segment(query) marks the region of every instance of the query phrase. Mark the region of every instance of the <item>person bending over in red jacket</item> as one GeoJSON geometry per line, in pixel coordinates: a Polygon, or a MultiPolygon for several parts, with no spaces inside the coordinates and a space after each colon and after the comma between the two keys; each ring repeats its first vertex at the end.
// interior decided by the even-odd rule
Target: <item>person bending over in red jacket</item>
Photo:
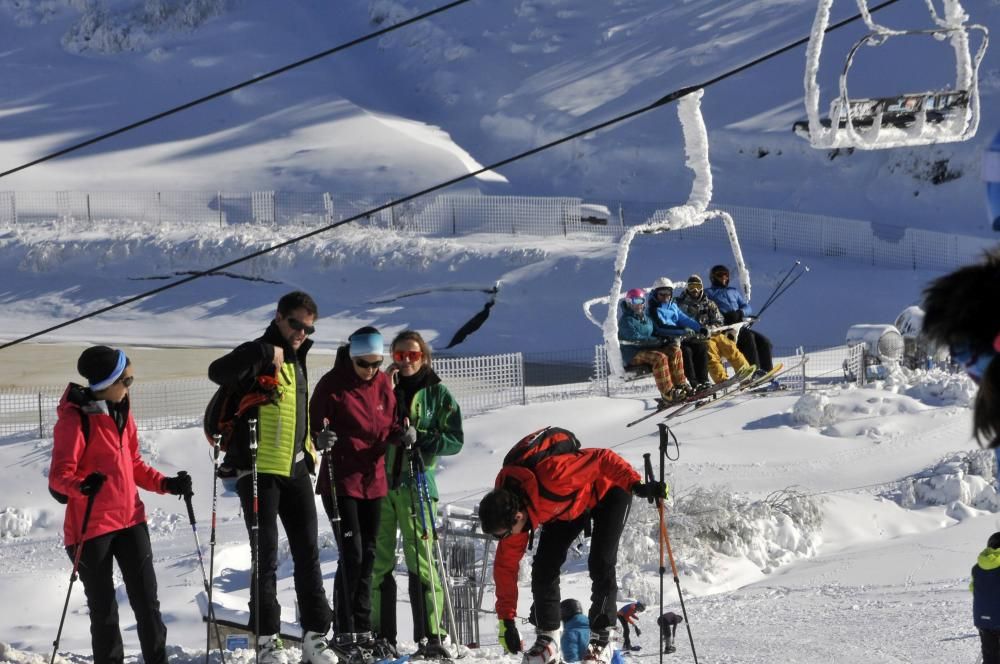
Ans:
{"type": "Polygon", "coordinates": [[[145,463],[140,455],[136,425],[130,410],[129,389],[134,379],[132,365],[123,351],[104,346],[88,347],[78,359],[78,372],[88,380],[88,387],[70,383],[58,404],[48,488],[62,502],[65,498],[64,543],[71,560],[81,546],[78,571],[86,596],[90,619],[94,664],[120,664],[124,659],[112,562],[117,561],[135,618],[142,655],[146,664],[167,664],[166,631],[159,608],[156,579],[145,512],[137,487],[160,494],[186,495],[193,492],[190,476],[182,472],[168,478],[145,463]],[[84,533],[84,516],[89,499],[94,501],[84,533]]]}
{"type": "Polygon", "coordinates": [[[479,516],[483,531],[500,540],[493,565],[500,640],[506,653],[520,652],[522,648],[515,621],[518,591],[517,584],[519,564],[536,529],[542,528],[532,566],[531,583],[537,629],[535,644],[524,653],[523,664],[546,664],[559,661],[560,592],[559,573],[571,544],[581,532],[592,534],[588,565],[592,586],[590,613],[591,640],[581,661],[607,664],[611,659],[610,630],[616,621],[617,603],[616,560],[633,493],[641,497],[666,496],[666,484],[659,482],[642,483],[639,475],[626,460],[608,449],[582,449],[572,432],[549,427],[526,437],[507,455],[493,490],[480,501],[479,516]]]}

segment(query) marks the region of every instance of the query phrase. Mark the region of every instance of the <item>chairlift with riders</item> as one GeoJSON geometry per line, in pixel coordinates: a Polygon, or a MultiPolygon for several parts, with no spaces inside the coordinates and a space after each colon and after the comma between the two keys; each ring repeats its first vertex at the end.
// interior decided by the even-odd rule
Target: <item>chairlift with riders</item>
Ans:
{"type": "Polygon", "coordinates": [[[685,146],[686,166],[695,173],[690,195],[686,204],[658,211],[646,223],[629,228],[622,236],[617,250],[613,280],[608,295],[594,298],[583,303],[584,312],[588,319],[602,331],[610,375],[625,380],[627,373],[622,361],[618,337],[618,308],[623,296],[622,279],[633,239],[638,235],[650,235],[697,226],[711,219],[720,219],[725,226],[733,255],[735,268],[745,295],[749,300],[751,292],[749,274],[744,261],[732,216],[721,210],[708,210],[712,192],[712,178],[709,157],[707,132],[700,108],[704,91],[700,89],[681,98],[678,103],[678,116],[682,127],[685,146]],[[607,305],[607,312],[603,321],[599,320],[592,310],[597,305],[607,305]]]}
{"type": "Polygon", "coordinates": [[[959,0],[943,0],[944,18],[939,15],[932,0],[924,0],[935,27],[924,29],[893,29],[874,23],[865,0],[856,1],[868,31],[849,51],[839,82],[839,95],[831,101],[828,118],[820,118],[820,88],[816,78],[833,0],[820,0],[808,46],[805,79],[805,103],[808,120],[794,123],[795,132],[810,141],[812,146],[819,149],[854,148],[869,150],[964,141],[975,135],[980,119],[978,72],[988,44],[988,28],[971,22],[959,0]],[[878,47],[897,37],[930,38],[949,41],[955,53],[956,72],[954,85],[947,89],[865,98],[851,98],[848,89],[848,76],[856,54],[862,46],[878,47]],[[981,33],[981,41],[973,57],[970,48],[970,32],[981,33]]]}

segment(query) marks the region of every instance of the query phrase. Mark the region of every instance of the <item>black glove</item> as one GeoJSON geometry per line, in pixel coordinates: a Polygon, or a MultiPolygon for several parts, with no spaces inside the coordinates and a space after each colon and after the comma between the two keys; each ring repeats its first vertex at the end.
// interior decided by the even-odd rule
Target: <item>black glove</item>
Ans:
{"type": "Polygon", "coordinates": [[[633,485],[632,489],[632,493],[640,498],[649,499],[655,499],[659,498],[666,499],[669,494],[669,486],[664,482],[654,480],[644,483],[638,482],[633,485]]]}
{"type": "Polygon", "coordinates": [[[107,478],[103,473],[97,472],[92,472],[82,481],[79,487],[80,493],[85,496],[91,496],[97,494],[102,487],[107,478]]]}
{"type": "Polygon", "coordinates": [[[326,426],[319,432],[315,434],[313,441],[316,451],[322,452],[333,447],[338,439],[337,434],[326,426]]]}
{"type": "Polygon", "coordinates": [[[174,477],[167,477],[163,479],[161,486],[163,491],[171,495],[181,496],[188,495],[193,495],[192,480],[190,476],[185,471],[181,471],[174,477]]]}
{"type": "Polygon", "coordinates": [[[733,310],[722,314],[724,319],[725,324],[731,324],[743,321],[743,314],[742,310],[738,309],[733,310]]]}
{"type": "Polygon", "coordinates": [[[514,620],[512,619],[507,619],[500,622],[499,630],[499,640],[506,654],[522,652],[521,639],[514,620]]]}
{"type": "Polygon", "coordinates": [[[399,440],[399,444],[406,448],[411,448],[416,444],[417,438],[417,431],[414,426],[410,425],[400,434],[399,440]]]}
{"type": "Polygon", "coordinates": [[[641,636],[641,632],[640,628],[636,625],[635,624],[634,628],[637,636],[641,636]]]}
{"type": "Polygon", "coordinates": [[[703,338],[708,338],[710,335],[710,331],[708,327],[704,326],[703,326],[698,330],[698,335],[703,338]]]}

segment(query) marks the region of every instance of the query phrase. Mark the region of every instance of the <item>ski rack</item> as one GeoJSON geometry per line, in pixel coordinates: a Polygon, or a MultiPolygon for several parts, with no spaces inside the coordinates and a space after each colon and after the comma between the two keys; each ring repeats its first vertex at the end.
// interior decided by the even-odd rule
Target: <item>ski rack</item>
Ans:
{"type": "Polygon", "coordinates": [[[870,32],[853,44],[839,79],[839,96],[832,100],[828,118],[821,119],[819,114],[820,92],[817,76],[822,47],[833,0],[820,0],[807,49],[805,82],[805,104],[808,120],[795,123],[792,129],[817,149],[854,148],[869,150],[964,141],[975,135],[980,119],[978,71],[988,44],[988,30],[985,26],[967,23],[968,17],[959,0],[943,0],[945,19],[939,16],[932,0],[924,0],[936,27],[922,30],[895,30],[876,24],[872,19],[866,0],[855,0],[870,32]],[[953,89],[940,90],[864,99],[850,99],[847,80],[855,55],[863,45],[879,47],[889,39],[903,36],[921,36],[949,40],[956,57],[956,79],[953,89]],[[969,31],[980,31],[982,39],[974,57],[970,54],[969,31]]]}
{"type": "Polygon", "coordinates": [[[439,514],[442,521],[441,540],[447,563],[447,569],[453,597],[456,626],[461,645],[471,648],[480,648],[479,616],[484,599],[486,586],[493,582],[489,574],[492,558],[495,554],[495,538],[481,532],[478,514],[453,509],[451,505],[440,505],[439,514]]]}
{"type": "Polygon", "coordinates": [[[609,295],[590,299],[582,304],[586,318],[602,330],[610,374],[618,379],[625,379],[627,373],[622,362],[618,339],[618,305],[622,296],[622,277],[632,242],[636,235],[655,234],[697,226],[711,219],[721,219],[726,228],[736,267],[745,296],[749,299],[751,292],[749,274],[744,261],[732,216],[721,210],[708,210],[712,192],[712,179],[709,156],[707,132],[700,107],[704,89],[699,89],[679,99],[677,110],[685,141],[686,166],[695,172],[688,203],[655,213],[650,221],[630,228],[623,234],[617,251],[614,276],[609,295]],[[607,305],[607,315],[601,322],[591,310],[596,305],[607,305]]]}

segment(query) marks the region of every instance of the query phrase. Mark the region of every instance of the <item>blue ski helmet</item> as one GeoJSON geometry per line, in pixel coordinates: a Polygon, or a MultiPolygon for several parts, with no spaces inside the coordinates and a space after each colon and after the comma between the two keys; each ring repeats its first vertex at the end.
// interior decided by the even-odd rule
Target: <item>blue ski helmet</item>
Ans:
{"type": "Polygon", "coordinates": [[[1000,231],[1000,132],[998,132],[989,147],[983,154],[982,177],[986,185],[987,202],[989,217],[994,231],[1000,231]]]}

